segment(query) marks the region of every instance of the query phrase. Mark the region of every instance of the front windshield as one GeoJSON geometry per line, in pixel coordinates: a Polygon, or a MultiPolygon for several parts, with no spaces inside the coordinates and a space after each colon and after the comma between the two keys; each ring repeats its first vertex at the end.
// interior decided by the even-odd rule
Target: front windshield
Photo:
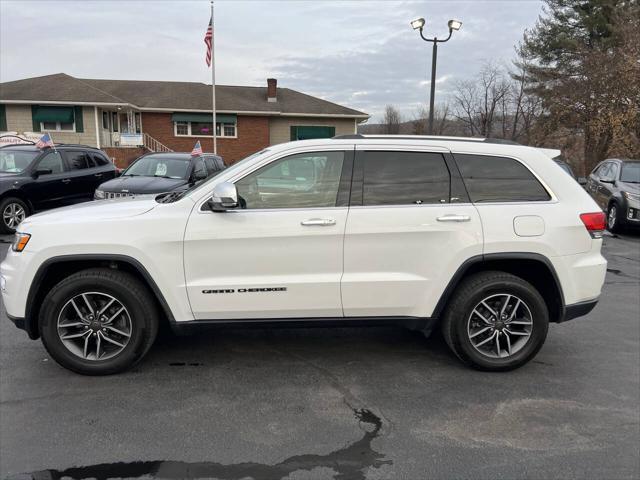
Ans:
{"type": "Polygon", "coordinates": [[[640,162],[631,162],[623,164],[621,172],[620,181],[630,183],[640,183],[640,162]]]}
{"type": "Polygon", "coordinates": [[[157,198],[157,200],[166,203],[176,201],[182,198],[187,194],[198,188],[205,186],[209,183],[210,180],[218,176],[222,173],[226,174],[235,172],[237,170],[242,169],[245,163],[255,158],[268,152],[268,149],[264,149],[250,155],[235,163],[231,166],[223,170],[221,170],[208,178],[206,182],[193,185],[186,189],[181,191],[168,194],[157,198]]]}
{"type": "Polygon", "coordinates": [[[20,150],[2,149],[0,152],[0,172],[5,173],[22,173],[41,152],[36,151],[20,150]]]}
{"type": "Polygon", "coordinates": [[[187,179],[189,164],[189,159],[172,157],[167,155],[153,155],[153,154],[141,158],[131,165],[128,169],[123,172],[122,176],[138,176],[159,177],[179,179],[187,179]]]}

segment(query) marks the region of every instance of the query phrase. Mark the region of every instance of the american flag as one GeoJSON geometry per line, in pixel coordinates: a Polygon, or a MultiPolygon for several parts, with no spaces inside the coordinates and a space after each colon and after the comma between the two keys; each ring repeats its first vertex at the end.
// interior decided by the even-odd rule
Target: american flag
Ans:
{"type": "Polygon", "coordinates": [[[207,66],[211,66],[212,56],[212,50],[213,28],[213,16],[212,16],[209,23],[204,39],[204,41],[207,47],[206,56],[206,60],[207,66]]]}
{"type": "Polygon", "coordinates": [[[197,141],[191,153],[191,156],[199,156],[203,155],[203,151],[201,146],[200,141],[197,141]]]}
{"type": "Polygon", "coordinates": [[[40,149],[42,149],[46,147],[53,147],[55,146],[53,142],[49,133],[45,133],[38,141],[35,146],[40,149]]]}

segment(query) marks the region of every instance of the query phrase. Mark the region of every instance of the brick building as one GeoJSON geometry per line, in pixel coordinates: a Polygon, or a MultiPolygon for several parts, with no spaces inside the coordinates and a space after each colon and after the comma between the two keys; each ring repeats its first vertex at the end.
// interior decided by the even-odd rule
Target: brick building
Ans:
{"type": "MultiPolygon", "coordinates": [[[[150,151],[190,151],[198,139],[206,152],[213,150],[213,134],[211,86],[202,83],[80,79],[62,73],[0,83],[0,131],[22,135],[47,131],[58,143],[79,143],[103,148],[122,167],[142,153],[150,151]]],[[[269,79],[264,87],[216,86],[216,124],[218,152],[229,164],[269,145],[307,138],[319,138],[356,133],[358,123],[368,119],[367,114],[286,88],[278,88],[276,79],[269,79]]]]}

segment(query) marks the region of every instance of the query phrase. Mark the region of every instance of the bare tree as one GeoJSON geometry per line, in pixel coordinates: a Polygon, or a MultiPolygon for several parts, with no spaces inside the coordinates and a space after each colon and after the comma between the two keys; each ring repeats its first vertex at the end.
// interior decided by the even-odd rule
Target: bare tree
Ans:
{"type": "MultiPolygon", "coordinates": [[[[434,128],[433,135],[444,135],[449,128],[450,105],[448,102],[436,105],[434,113],[434,128]]],[[[416,135],[426,135],[428,132],[427,126],[428,120],[428,111],[426,107],[421,105],[417,109],[413,119],[411,122],[412,129],[412,133],[416,135]]]]}
{"type": "Polygon", "coordinates": [[[504,117],[501,107],[509,94],[510,86],[501,68],[490,62],[486,62],[481,70],[478,79],[462,81],[456,84],[454,96],[455,117],[465,124],[466,128],[471,136],[478,135],[489,137],[493,135],[496,122],[503,121],[504,117]]]}
{"type": "Polygon", "coordinates": [[[398,134],[400,131],[401,116],[397,108],[392,105],[388,105],[385,107],[385,111],[382,123],[383,129],[383,133],[388,134],[398,134]]]}

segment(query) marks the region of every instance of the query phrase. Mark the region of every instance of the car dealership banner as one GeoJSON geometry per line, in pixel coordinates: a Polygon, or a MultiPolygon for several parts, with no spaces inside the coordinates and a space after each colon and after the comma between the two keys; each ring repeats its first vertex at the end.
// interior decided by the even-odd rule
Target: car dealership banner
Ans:
{"type": "Polygon", "coordinates": [[[29,132],[25,132],[19,135],[18,132],[0,132],[0,147],[9,145],[26,144],[36,143],[41,137],[43,133],[29,132]]]}

